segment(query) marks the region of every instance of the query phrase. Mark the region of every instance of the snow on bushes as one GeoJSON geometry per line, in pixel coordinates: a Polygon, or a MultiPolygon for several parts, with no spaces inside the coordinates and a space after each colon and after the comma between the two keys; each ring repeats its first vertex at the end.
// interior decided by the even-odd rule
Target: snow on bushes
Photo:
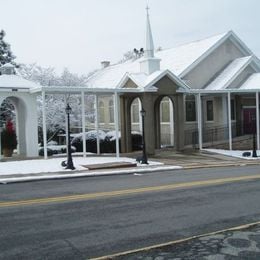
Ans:
{"type": "MultiPolygon", "coordinates": [[[[106,133],[100,129],[98,132],[99,133],[100,151],[102,153],[116,153],[116,131],[110,131],[106,133]]],[[[97,153],[97,130],[93,130],[85,133],[86,143],[86,151],[88,152],[97,153]]],[[[71,142],[73,152],[83,152],[83,133],[79,133],[77,134],[71,134],[72,139],[71,142]]],[[[66,153],[66,145],[56,145],[56,142],[48,142],[48,155],[60,153],[66,153]]],[[[132,132],[131,136],[132,140],[132,147],[133,151],[142,149],[142,136],[137,132],[132,132]]],[[[121,132],[118,133],[119,143],[119,148],[121,145],[121,132]]],[[[39,155],[43,155],[43,148],[41,147],[39,151],[39,155]]]]}
{"type": "MultiPolygon", "coordinates": [[[[116,132],[114,131],[110,131],[106,133],[104,131],[100,130],[99,130],[100,152],[103,153],[115,153],[116,151],[116,132]]],[[[97,151],[97,145],[96,141],[97,133],[95,130],[84,133],[86,134],[86,151],[96,153],[97,151]]],[[[74,135],[74,139],[73,137],[71,144],[75,147],[77,152],[82,152],[83,150],[83,135],[84,134],[81,133],[74,135]]],[[[132,136],[132,146],[133,150],[138,150],[142,149],[142,136],[137,132],[133,132],[131,138],[132,136]]],[[[119,145],[121,142],[121,132],[118,133],[119,139],[119,145]]]]}

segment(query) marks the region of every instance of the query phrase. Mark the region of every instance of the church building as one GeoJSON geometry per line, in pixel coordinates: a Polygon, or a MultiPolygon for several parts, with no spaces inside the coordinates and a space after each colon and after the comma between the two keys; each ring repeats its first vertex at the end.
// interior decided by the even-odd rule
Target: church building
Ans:
{"type": "MultiPolygon", "coordinates": [[[[190,146],[201,149],[205,146],[209,147],[213,142],[228,149],[233,149],[235,138],[256,133],[257,138],[256,142],[259,149],[259,113],[260,65],[259,60],[245,44],[239,38],[235,33],[231,31],[201,40],[196,41],[169,49],[155,51],[148,10],[147,8],[146,27],[146,40],[143,56],[120,64],[112,65],[107,61],[102,63],[103,68],[95,73],[88,81],[87,87],[95,89],[113,89],[119,93],[120,99],[120,115],[121,147],[123,152],[130,152],[132,148],[131,132],[141,130],[139,111],[143,108],[146,112],[144,122],[146,144],[148,153],[153,154],[155,150],[165,146],[169,146],[181,151],[190,146]]],[[[113,103],[112,99],[103,98],[99,103],[102,121],[105,128],[114,121],[109,111],[113,103]]]]}
{"type": "MultiPolygon", "coordinates": [[[[95,129],[115,129],[117,154],[119,157],[119,137],[122,152],[131,152],[133,148],[132,134],[145,132],[146,149],[148,154],[154,154],[157,148],[168,147],[180,151],[190,147],[200,149],[213,146],[233,150],[249,136],[255,136],[256,148],[260,149],[259,108],[260,74],[260,61],[241,39],[232,31],[164,50],[155,50],[149,15],[147,7],[146,24],[146,40],[144,48],[136,52],[136,57],[121,63],[110,65],[109,61],[102,62],[102,68],[95,73],[88,79],[86,87],[71,87],[41,86],[25,80],[13,73],[14,68],[7,66],[2,66],[0,76],[0,103],[6,98],[10,98],[18,112],[16,120],[18,139],[18,151],[25,156],[38,156],[38,148],[37,96],[42,95],[42,107],[44,151],[45,158],[47,158],[47,140],[46,117],[45,96],[56,94],[72,94],[81,95],[82,119],[80,132],[86,133],[86,118],[85,99],[86,95],[95,95],[96,123],[92,123],[95,129]],[[146,112],[144,116],[139,115],[141,110],[146,112]]],[[[85,136],[83,133],[83,157],[86,152],[85,136]]]]}

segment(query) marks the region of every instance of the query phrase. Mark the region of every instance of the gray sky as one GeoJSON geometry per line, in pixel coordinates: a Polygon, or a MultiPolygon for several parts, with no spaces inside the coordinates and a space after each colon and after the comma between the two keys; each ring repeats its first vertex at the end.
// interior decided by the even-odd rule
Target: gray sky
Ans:
{"type": "MultiPolygon", "coordinates": [[[[0,29],[4,29],[7,34],[5,39],[9,42],[14,53],[17,57],[17,62],[30,63],[36,62],[42,66],[53,66],[60,72],[65,66],[75,73],[86,74],[93,69],[100,68],[100,60],[109,60],[113,63],[121,59],[124,53],[135,48],[144,47],[145,23],[145,12],[146,0],[0,0],[1,13],[0,18],[0,29]]],[[[183,43],[232,30],[240,37],[255,54],[260,58],[260,38],[259,34],[260,16],[260,0],[149,0],[151,22],[155,46],[164,48],[168,48],[183,43]]]]}

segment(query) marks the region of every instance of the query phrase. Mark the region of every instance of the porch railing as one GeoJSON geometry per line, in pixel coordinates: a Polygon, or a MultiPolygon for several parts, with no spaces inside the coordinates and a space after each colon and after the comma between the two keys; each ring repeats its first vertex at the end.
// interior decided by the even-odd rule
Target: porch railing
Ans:
{"type": "MultiPolygon", "coordinates": [[[[202,132],[202,138],[203,146],[210,147],[218,147],[223,143],[228,143],[229,137],[229,130],[228,125],[218,125],[220,126],[208,127],[203,127],[202,132]]],[[[233,143],[236,142],[235,137],[245,136],[244,140],[248,139],[249,143],[252,138],[252,133],[255,132],[255,125],[250,124],[246,124],[242,121],[238,121],[231,124],[232,132],[232,139],[233,143]]],[[[191,146],[194,148],[198,148],[199,141],[198,138],[198,130],[196,129],[189,129],[184,132],[185,143],[184,141],[185,146],[191,146]]]]}

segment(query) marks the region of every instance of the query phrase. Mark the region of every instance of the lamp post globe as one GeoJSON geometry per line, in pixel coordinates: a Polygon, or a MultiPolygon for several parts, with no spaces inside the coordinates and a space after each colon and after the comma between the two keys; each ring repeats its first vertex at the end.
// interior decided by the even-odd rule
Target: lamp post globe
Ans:
{"type": "Polygon", "coordinates": [[[66,114],[68,115],[72,113],[72,109],[69,104],[68,102],[65,109],[66,114]]]}

